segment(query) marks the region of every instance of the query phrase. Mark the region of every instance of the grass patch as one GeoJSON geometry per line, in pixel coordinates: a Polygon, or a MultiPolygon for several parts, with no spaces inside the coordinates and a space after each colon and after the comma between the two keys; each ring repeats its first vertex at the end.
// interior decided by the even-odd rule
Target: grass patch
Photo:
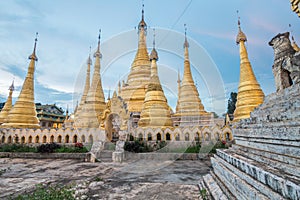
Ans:
{"type": "Polygon", "coordinates": [[[96,182],[103,181],[103,178],[99,177],[95,177],[97,178],[94,179],[96,182]]]}
{"type": "Polygon", "coordinates": [[[26,194],[20,195],[16,198],[14,199],[19,200],[63,200],[75,200],[74,193],[75,191],[70,189],[70,187],[66,186],[62,186],[58,185],[56,186],[46,187],[41,185],[37,185],[35,191],[31,194],[26,194]]]}
{"type": "Polygon", "coordinates": [[[5,169],[0,169],[0,176],[4,174],[7,170],[5,169]]]}
{"type": "Polygon", "coordinates": [[[85,147],[80,148],[78,147],[74,147],[62,146],[59,148],[54,150],[56,151],[53,152],[58,153],[85,153],[89,152],[87,148],[85,147]]]}
{"type": "Polygon", "coordinates": [[[193,146],[189,146],[186,150],[185,153],[199,153],[201,146],[199,143],[193,146]]]}
{"type": "Polygon", "coordinates": [[[4,144],[6,145],[1,145],[0,148],[0,152],[35,152],[33,153],[37,152],[37,148],[35,147],[31,147],[26,145],[14,144],[10,145],[12,144],[4,144]]]}
{"type": "Polygon", "coordinates": [[[9,144],[1,145],[0,148],[0,152],[16,152],[20,153],[24,152],[41,153],[86,153],[90,151],[84,146],[61,146],[54,143],[49,143],[51,144],[41,144],[40,146],[36,147],[31,147],[26,145],[14,144],[9,144]]]}
{"type": "Polygon", "coordinates": [[[206,189],[201,189],[200,191],[200,195],[203,200],[207,200],[208,197],[206,189]]]}

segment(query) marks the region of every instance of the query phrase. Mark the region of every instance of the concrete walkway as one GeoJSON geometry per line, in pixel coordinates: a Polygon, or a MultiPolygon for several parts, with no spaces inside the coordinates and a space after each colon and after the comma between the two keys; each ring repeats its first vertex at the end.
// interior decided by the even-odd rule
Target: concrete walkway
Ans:
{"type": "Polygon", "coordinates": [[[199,190],[197,186],[201,177],[210,171],[210,164],[209,160],[203,161],[196,160],[196,161],[187,160],[181,161],[163,161],[139,160],[129,163],[89,163],[79,162],[75,160],[50,160],[18,159],[0,158],[0,199],[8,199],[8,197],[14,197],[21,193],[33,191],[36,184],[55,184],[70,185],[74,188],[77,199],[174,199],[198,199],[199,195],[199,190]]]}

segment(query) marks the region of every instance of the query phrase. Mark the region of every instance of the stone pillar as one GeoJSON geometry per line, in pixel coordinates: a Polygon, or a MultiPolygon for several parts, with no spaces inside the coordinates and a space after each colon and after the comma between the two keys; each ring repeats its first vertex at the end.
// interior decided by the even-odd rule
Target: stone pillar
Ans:
{"type": "Polygon", "coordinates": [[[117,141],[116,144],[116,148],[112,155],[112,160],[115,162],[123,162],[125,158],[124,148],[125,142],[125,141],[117,141]]]}

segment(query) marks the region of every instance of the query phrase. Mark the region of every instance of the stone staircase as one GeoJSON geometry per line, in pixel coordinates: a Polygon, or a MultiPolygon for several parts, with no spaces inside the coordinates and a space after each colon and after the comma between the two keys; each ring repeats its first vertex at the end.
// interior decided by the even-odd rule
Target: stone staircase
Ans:
{"type": "Polygon", "coordinates": [[[111,150],[103,150],[103,152],[102,150],[98,159],[102,162],[110,162],[114,161],[112,159],[112,155],[113,151],[111,150]]]}
{"type": "Polygon", "coordinates": [[[300,85],[298,84],[284,90],[279,93],[272,94],[266,97],[264,103],[252,112],[250,119],[242,120],[234,126],[233,132],[236,143],[230,149],[222,150],[217,150],[217,153],[211,159],[213,170],[208,175],[204,176],[199,185],[200,189],[208,191],[208,199],[296,199],[300,199],[300,85]]]}

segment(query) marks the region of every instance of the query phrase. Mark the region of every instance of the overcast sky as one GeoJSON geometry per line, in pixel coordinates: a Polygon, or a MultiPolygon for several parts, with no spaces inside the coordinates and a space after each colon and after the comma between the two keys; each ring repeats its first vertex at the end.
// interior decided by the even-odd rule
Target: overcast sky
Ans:
{"type": "MultiPolygon", "coordinates": [[[[16,89],[13,95],[15,99],[18,95],[27,72],[29,62],[28,57],[32,52],[35,36],[35,32],[39,32],[37,50],[38,61],[36,67],[35,80],[35,101],[47,104],[55,103],[64,108],[68,105],[71,110],[79,99],[78,95],[82,91],[87,57],[91,45],[93,54],[97,44],[98,30],[102,29],[101,39],[103,56],[101,69],[103,86],[106,98],[109,90],[113,91],[116,87],[119,80],[126,80],[137,46],[137,26],[141,18],[142,0],[112,0],[108,1],[90,0],[1,0],[0,8],[0,102],[6,101],[8,93],[8,88],[14,78],[16,89]]],[[[239,76],[239,49],[235,42],[237,31],[237,9],[241,18],[242,28],[248,39],[247,48],[250,60],[257,79],[266,95],[275,91],[274,80],[271,68],[273,63],[273,49],[267,44],[276,34],[292,30],[287,25],[292,23],[292,29],[296,42],[300,43],[300,19],[290,10],[290,0],[271,0],[267,1],[257,0],[246,1],[242,0],[213,1],[193,0],[145,0],[145,20],[148,26],[147,44],[150,52],[152,47],[153,33],[152,29],[156,28],[156,46],[160,58],[158,62],[160,78],[171,108],[175,108],[177,95],[177,71],[183,72],[183,60],[184,24],[187,23],[187,34],[190,44],[191,61],[194,79],[206,110],[216,112],[220,114],[226,111],[226,102],[230,92],[237,91],[239,76]]]]}

